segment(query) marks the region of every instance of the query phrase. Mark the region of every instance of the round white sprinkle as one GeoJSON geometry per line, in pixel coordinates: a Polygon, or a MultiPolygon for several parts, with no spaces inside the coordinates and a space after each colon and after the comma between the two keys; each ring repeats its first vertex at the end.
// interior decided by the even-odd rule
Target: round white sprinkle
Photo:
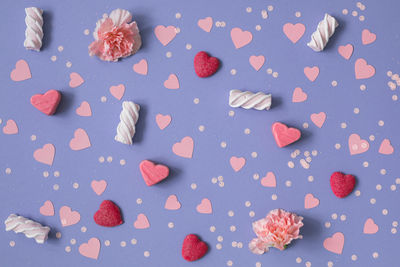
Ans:
{"type": "Polygon", "coordinates": [[[61,232],[57,232],[56,234],[56,238],[59,239],[60,239],[62,235],[61,232]]]}
{"type": "Polygon", "coordinates": [[[210,232],[215,232],[216,231],[216,227],[214,226],[210,226],[210,232]]]}
{"type": "Polygon", "coordinates": [[[370,201],[371,204],[375,204],[376,203],[376,199],[375,198],[371,198],[370,201]]]}
{"type": "Polygon", "coordinates": [[[335,213],[334,212],[331,216],[332,219],[336,220],[338,217],[339,216],[335,213]]]}
{"type": "Polygon", "coordinates": [[[81,227],[81,232],[85,233],[87,230],[88,229],[84,226],[81,227]]]}
{"type": "Polygon", "coordinates": [[[216,247],[219,251],[220,250],[222,249],[222,244],[218,243],[217,242],[216,247]]]}
{"type": "Polygon", "coordinates": [[[302,262],[302,258],[298,257],[296,259],[296,263],[301,263],[302,262]]]}
{"type": "Polygon", "coordinates": [[[89,29],[85,29],[83,33],[85,34],[83,35],[89,35],[90,34],[90,30],[89,29]]]}
{"type": "Polygon", "coordinates": [[[250,217],[254,217],[255,216],[255,212],[254,211],[250,211],[249,214],[250,217]]]}
{"type": "Polygon", "coordinates": [[[150,256],[150,252],[149,251],[145,251],[144,254],[144,255],[146,258],[150,256]]]}
{"type": "Polygon", "coordinates": [[[121,241],[120,244],[121,247],[126,247],[126,242],[125,241],[121,241]]]}
{"type": "Polygon", "coordinates": [[[106,245],[104,246],[110,246],[111,243],[110,240],[105,240],[104,244],[106,245]]]}
{"type": "Polygon", "coordinates": [[[231,232],[235,232],[236,230],[236,226],[232,225],[231,227],[230,225],[230,230],[231,232]]]}
{"type": "Polygon", "coordinates": [[[383,209],[382,212],[383,215],[387,215],[388,214],[388,210],[387,209],[383,209]]]}
{"type": "Polygon", "coordinates": [[[132,245],[136,245],[137,243],[137,241],[134,237],[132,240],[131,238],[131,243],[132,245]]]}
{"type": "Polygon", "coordinates": [[[375,259],[379,257],[379,256],[378,252],[374,252],[372,255],[374,259],[375,257],[375,259]]]}
{"type": "Polygon", "coordinates": [[[325,226],[326,228],[330,228],[331,227],[331,223],[329,222],[325,222],[325,226]]]}
{"type": "Polygon", "coordinates": [[[188,43],[187,45],[186,43],[186,48],[187,50],[191,50],[192,49],[192,45],[188,43]]]}
{"type": "Polygon", "coordinates": [[[231,69],[230,73],[232,74],[230,75],[236,75],[237,72],[236,69],[231,69]]]}
{"type": "Polygon", "coordinates": [[[68,61],[66,63],[66,67],[69,68],[72,66],[72,62],[68,61]]]}
{"type": "Polygon", "coordinates": [[[66,246],[65,249],[65,250],[67,253],[71,252],[71,247],[70,246],[66,246]]]}
{"type": "Polygon", "coordinates": [[[250,207],[251,206],[251,202],[250,201],[246,201],[245,204],[246,207],[250,207]]]}
{"type": "Polygon", "coordinates": [[[198,186],[194,183],[193,184],[192,182],[191,187],[194,191],[197,187],[198,186]]]}
{"type": "Polygon", "coordinates": [[[181,13],[176,13],[175,16],[176,19],[180,19],[182,17],[181,13]]]}
{"type": "Polygon", "coordinates": [[[57,60],[57,56],[53,55],[54,56],[51,56],[50,60],[51,58],[51,61],[55,62],[57,60]]]}
{"type": "Polygon", "coordinates": [[[355,261],[358,259],[357,255],[353,254],[351,257],[352,260],[355,261]]]}
{"type": "Polygon", "coordinates": [[[143,200],[141,198],[137,198],[136,203],[139,205],[143,203],[143,200]]]}
{"type": "Polygon", "coordinates": [[[120,160],[120,165],[123,166],[126,164],[126,161],[123,159],[120,160]]]}
{"type": "Polygon", "coordinates": [[[272,200],[277,200],[277,198],[278,198],[276,194],[273,194],[271,197],[272,200]]]}
{"type": "Polygon", "coordinates": [[[234,213],[231,209],[228,213],[229,218],[230,217],[233,217],[234,215],[234,213]]]}
{"type": "Polygon", "coordinates": [[[193,104],[199,104],[200,100],[199,98],[194,98],[193,102],[195,103],[193,104]]]}
{"type": "Polygon", "coordinates": [[[169,222],[168,225],[169,228],[174,228],[174,223],[173,222],[169,222]]]}

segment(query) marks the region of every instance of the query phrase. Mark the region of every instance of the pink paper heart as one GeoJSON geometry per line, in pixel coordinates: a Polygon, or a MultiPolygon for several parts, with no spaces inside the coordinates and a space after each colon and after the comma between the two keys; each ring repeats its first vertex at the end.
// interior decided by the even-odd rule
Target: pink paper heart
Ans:
{"type": "Polygon", "coordinates": [[[186,158],[192,158],[194,146],[194,142],[192,138],[188,136],[182,139],[181,142],[175,143],[172,148],[173,153],[177,155],[178,156],[186,158]]]}
{"type": "Polygon", "coordinates": [[[241,157],[239,158],[235,156],[232,156],[229,161],[231,166],[235,172],[237,172],[241,170],[245,164],[246,162],[245,158],[241,157]]]}
{"type": "Polygon", "coordinates": [[[15,67],[16,68],[12,70],[10,76],[11,80],[16,81],[21,81],[29,79],[32,77],[28,63],[24,60],[20,59],[22,60],[17,61],[15,67]]]}
{"type": "Polygon", "coordinates": [[[75,72],[72,72],[70,75],[70,80],[69,85],[71,88],[75,88],[83,84],[84,83],[84,79],[81,76],[81,75],[75,72]]]}
{"type": "Polygon", "coordinates": [[[393,145],[392,147],[391,143],[389,139],[384,139],[381,144],[379,148],[379,150],[378,152],[382,154],[388,155],[393,154],[394,150],[393,145]]]}
{"type": "Polygon", "coordinates": [[[55,212],[54,213],[54,208],[53,204],[50,200],[46,200],[48,201],[45,201],[43,205],[41,206],[39,211],[41,212],[39,213],[45,216],[54,216],[55,212]]]}
{"type": "Polygon", "coordinates": [[[203,19],[199,19],[197,24],[200,28],[206,32],[210,32],[212,28],[213,24],[213,20],[212,17],[207,17],[203,19]]]}
{"type": "Polygon", "coordinates": [[[176,75],[174,74],[170,74],[167,80],[165,81],[164,82],[164,87],[168,89],[179,89],[180,87],[179,81],[176,75]]]}
{"type": "Polygon", "coordinates": [[[84,256],[90,258],[95,259],[97,260],[99,255],[100,249],[100,240],[96,238],[93,238],[89,239],[88,243],[82,243],[79,247],[79,253],[84,256]]]}
{"type": "Polygon", "coordinates": [[[333,253],[340,254],[342,254],[343,249],[344,245],[344,235],[340,232],[338,232],[334,234],[333,233],[332,237],[329,237],[324,240],[323,245],[325,249],[333,253]]]}
{"type": "Polygon", "coordinates": [[[15,134],[19,133],[18,132],[18,127],[15,121],[11,119],[10,119],[8,120],[7,120],[6,124],[3,128],[3,133],[6,134],[10,135],[15,134]]]}
{"type": "Polygon", "coordinates": [[[353,45],[352,44],[348,44],[344,46],[343,45],[338,47],[338,51],[341,56],[347,60],[349,60],[353,53],[354,49],[353,45]]]}
{"type": "Polygon", "coordinates": [[[286,23],[283,27],[283,31],[287,38],[294,44],[298,42],[305,32],[305,25],[301,23],[294,24],[290,23],[286,23]]]}
{"type": "Polygon", "coordinates": [[[150,225],[147,216],[144,214],[142,213],[137,216],[137,220],[134,223],[134,227],[137,229],[146,229],[150,227],[150,225]]]}
{"type": "Polygon", "coordinates": [[[312,82],[314,82],[318,76],[319,74],[319,67],[315,66],[313,67],[305,67],[304,69],[304,73],[307,78],[312,82]]]}
{"type": "Polygon", "coordinates": [[[317,127],[322,128],[323,125],[326,119],[326,114],[325,112],[321,112],[319,113],[312,113],[310,117],[312,122],[317,126],[317,127]]]}
{"type": "Polygon", "coordinates": [[[90,105],[87,101],[83,101],[80,105],[76,110],[76,114],[80,116],[87,117],[93,116],[92,115],[92,113],[90,105]]]}
{"type": "Polygon", "coordinates": [[[368,218],[365,222],[364,224],[363,233],[366,234],[374,234],[378,232],[379,228],[377,224],[375,224],[374,220],[372,218],[368,218]]]}
{"type": "Polygon", "coordinates": [[[250,65],[257,71],[259,71],[265,62],[265,57],[262,55],[257,56],[253,55],[249,58],[250,65]]]}
{"type": "Polygon", "coordinates": [[[142,59],[137,63],[133,65],[133,71],[139,74],[143,75],[147,75],[148,71],[148,63],[146,59],[142,59]]]}
{"type": "Polygon", "coordinates": [[[80,216],[79,212],[75,211],[71,211],[73,210],[69,207],[67,206],[62,206],[59,211],[60,219],[62,226],[64,227],[73,225],[79,222],[80,220],[80,216]]]}
{"type": "Polygon", "coordinates": [[[356,79],[365,79],[370,78],[375,75],[375,69],[372,65],[368,65],[366,60],[362,58],[360,58],[356,60],[355,65],[355,75],[356,79]]]}
{"type": "Polygon", "coordinates": [[[348,143],[351,156],[352,155],[354,155],[366,152],[369,148],[369,144],[368,141],[361,139],[359,135],[357,134],[351,134],[348,140],[348,143]]]}
{"type": "Polygon", "coordinates": [[[265,187],[276,187],[276,178],[274,173],[272,172],[268,172],[265,177],[264,176],[261,180],[261,185],[265,187]]]}
{"type": "Polygon", "coordinates": [[[320,201],[319,200],[319,199],[313,196],[314,195],[310,193],[306,195],[304,201],[304,205],[305,209],[309,209],[314,208],[318,206],[320,201]]]}
{"type": "Polygon", "coordinates": [[[237,27],[232,29],[230,34],[231,36],[232,41],[236,49],[242,48],[243,47],[250,43],[252,40],[252,33],[248,31],[244,31],[241,29],[237,27]]]}
{"type": "Polygon", "coordinates": [[[308,95],[301,89],[303,88],[297,87],[296,87],[293,92],[292,98],[292,102],[297,103],[303,102],[307,100],[308,95]]]}
{"type": "Polygon", "coordinates": [[[181,204],[178,200],[176,195],[170,195],[167,199],[165,203],[165,204],[164,208],[168,210],[177,210],[181,208],[181,204]]]}
{"type": "Polygon", "coordinates": [[[171,122],[172,119],[170,115],[166,115],[158,114],[156,116],[156,122],[158,126],[161,130],[165,129],[171,122]]]}
{"type": "Polygon", "coordinates": [[[121,100],[124,94],[125,90],[125,86],[122,84],[118,84],[120,85],[112,86],[110,87],[109,90],[112,96],[113,95],[116,99],[121,100]]]}
{"type": "Polygon", "coordinates": [[[204,214],[211,214],[212,212],[212,205],[210,200],[206,198],[203,198],[201,202],[196,208],[197,212],[204,214]]]}
{"type": "Polygon", "coordinates": [[[93,190],[97,195],[101,195],[105,190],[107,186],[107,182],[104,180],[93,180],[91,183],[91,187],[93,190]]]}
{"type": "Polygon", "coordinates": [[[371,32],[367,29],[364,29],[362,32],[362,43],[363,45],[367,45],[372,43],[375,42],[376,38],[376,34],[375,34],[371,32]]]}
{"type": "Polygon", "coordinates": [[[55,154],[55,147],[54,145],[49,143],[50,144],[45,144],[43,147],[38,149],[34,151],[33,156],[35,160],[41,163],[46,164],[50,166],[54,163],[53,162],[55,154]]]}
{"type": "Polygon", "coordinates": [[[91,145],[89,137],[84,129],[78,128],[74,133],[74,138],[70,140],[70,141],[69,145],[72,150],[82,150],[90,147],[91,145]]]}
{"type": "Polygon", "coordinates": [[[177,34],[176,29],[174,26],[170,26],[166,27],[162,25],[157,25],[154,31],[157,39],[161,42],[163,46],[165,46],[173,40],[177,34]]]}

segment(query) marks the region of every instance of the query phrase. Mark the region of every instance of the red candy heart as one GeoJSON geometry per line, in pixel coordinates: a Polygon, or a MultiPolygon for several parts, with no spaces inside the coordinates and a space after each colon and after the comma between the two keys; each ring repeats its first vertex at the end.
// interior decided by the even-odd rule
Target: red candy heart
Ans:
{"type": "Polygon", "coordinates": [[[352,175],[346,175],[340,172],[335,172],[331,175],[330,182],[331,188],[333,192],[337,197],[342,198],[343,198],[350,194],[353,190],[355,186],[356,182],[355,177],[352,175]]]}
{"type": "Polygon", "coordinates": [[[183,242],[182,251],[182,255],[185,260],[189,261],[193,261],[197,260],[201,258],[207,253],[208,249],[208,245],[204,242],[200,241],[198,237],[194,234],[190,234],[185,237],[185,238],[183,242]]]}
{"type": "Polygon", "coordinates": [[[301,138],[301,133],[298,129],[294,128],[288,128],[286,125],[279,122],[275,122],[272,126],[272,132],[276,142],[279,147],[284,147],[296,141],[301,138]]]}
{"type": "Polygon", "coordinates": [[[145,160],[140,163],[140,170],[144,180],[148,187],[158,183],[166,178],[169,174],[169,169],[168,167],[164,165],[158,164],[157,165],[152,162],[148,160],[145,160]]]}
{"type": "Polygon", "coordinates": [[[198,76],[202,78],[211,76],[212,75],[218,70],[220,63],[218,59],[214,57],[210,57],[206,52],[202,51],[197,53],[194,59],[194,65],[195,71],[198,76]]]}
{"type": "Polygon", "coordinates": [[[32,96],[30,100],[31,104],[40,111],[47,115],[51,115],[54,114],[58,106],[61,99],[61,93],[56,90],[53,89],[48,91],[44,94],[37,94],[32,96]]]}
{"type": "Polygon", "coordinates": [[[117,226],[123,223],[123,222],[120,210],[118,206],[113,202],[109,200],[104,200],[101,204],[99,209],[94,215],[94,220],[97,224],[101,226],[110,227],[117,226]]]}

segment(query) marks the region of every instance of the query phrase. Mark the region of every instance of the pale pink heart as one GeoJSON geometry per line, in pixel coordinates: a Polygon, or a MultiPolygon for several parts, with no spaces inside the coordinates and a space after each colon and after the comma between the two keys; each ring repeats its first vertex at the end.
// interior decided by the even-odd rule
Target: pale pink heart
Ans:
{"type": "Polygon", "coordinates": [[[305,33],[305,29],[306,29],[304,24],[300,23],[295,24],[295,25],[291,23],[286,23],[283,27],[283,32],[292,43],[295,43],[300,40],[300,39],[303,35],[305,33]]]}
{"type": "Polygon", "coordinates": [[[176,195],[170,195],[167,199],[165,203],[165,204],[164,208],[168,210],[177,210],[181,208],[181,204],[178,200],[176,195]]]}
{"type": "Polygon", "coordinates": [[[365,45],[373,43],[376,39],[376,34],[375,34],[371,32],[367,29],[364,29],[362,32],[362,44],[365,45]]]}
{"type": "Polygon", "coordinates": [[[48,201],[45,201],[43,205],[41,206],[39,211],[41,212],[39,213],[45,216],[54,216],[55,212],[54,213],[54,208],[53,204],[50,200],[46,200],[48,201]]]}
{"type": "Polygon", "coordinates": [[[355,75],[356,79],[365,79],[370,78],[375,75],[375,69],[372,65],[368,65],[366,60],[362,58],[360,58],[356,60],[355,65],[355,75]]]}
{"type": "Polygon", "coordinates": [[[207,17],[203,19],[199,19],[197,24],[200,28],[206,32],[210,32],[212,28],[213,24],[213,20],[212,17],[207,17]]]}
{"type": "Polygon", "coordinates": [[[97,238],[92,238],[87,242],[89,243],[82,243],[79,247],[79,253],[84,256],[92,259],[96,259],[97,260],[99,255],[100,249],[100,240],[97,238]]]}
{"type": "Polygon", "coordinates": [[[16,81],[21,81],[29,79],[32,77],[30,69],[28,63],[24,60],[20,59],[22,60],[17,61],[16,66],[15,64],[15,69],[12,70],[10,76],[11,80],[16,81]]]}
{"type": "Polygon", "coordinates": [[[264,176],[261,180],[261,185],[265,187],[276,187],[276,178],[274,173],[272,172],[268,172],[265,177],[264,176]]]}
{"type": "Polygon", "coordinates": [[[18,127],[15,121],[11,119],[9,120],[7,120],[6,124],[3,128],[3,133],[6,134],[10,135],[15,134],[19,133],[18,132],[18,127]]]}
{"type": "Polygon", "coordinates": [[[156,122],[158,126],[161,130],[165,129],[171,122],[172,119],[170,115],[157,114],[156,117],[156,122]]]}
{"type": "Polygon", "coordinates": [[[331,236],[333,237],[329,237],[324,240],[323,245],[325,249],[333,253],[340,254],[342,254],[343,249],[344,245],[344,239],[345,239],[344,235],[340,232],[336,232],[336,233],[331,236]]]}
{"type": "Polygon", "coordinates": [[[353,53],[354,49],[353,45],[352,44],[348,44],[344,46],[343,45],[338,47],[338,51],[341,56],[347,60],[349,60],[353,53]]]}
{"type": "Polygon", "coordinates": [[[319,67],[315,66],[313,67],[305,67],[304,69],[304,73],[307,78],[312,82],[314,82],[318,76],[319,74],[319,67]]]}
{"type": "Polygon", "coordinates": [[[93,190],[97,195],[101,195],[105,190],[107,186],[107,182],[104,180],[93,180],[91,183],[91,187],[93,190]]]}
{"type": "Polygon", "coordinates": [[[368,218],[364,224],[363,233],[366,234],[374,234],[378,232],[379,228],[377,224],[375,224],[374,220],[372,218],[368,218]]]}
{"type": "Polygon", "coordinates": [[[110,87],[109,90],[112,96],[113,95],[116,99],[121,100],[124,94],[125,90],[125,86],[122,84],[118,84],[120,85],[112,86],[110,87]]]}
{"type": "Polygon", "coordinates": [[[314,208],[318,206],[320,202],[318,198],[314,197],[314,195],[310,193],[306,195],[304,201],[304,205],[305,209],[309,209],[314,208]]]}
{"type": "Polygon", "coordinates": [[[59,211],[60,219],[62,226],[64,227],[73,225],[79,222],[80,220],[80,216],[79,212],[75,211],[71,211],[73,210],[69,207],[67,206],[62,206],[59,211]]]}
{"type": "Polygon", "coordinates": [[[391,143],[389,139],[384,139],[381,144],[379,148],[379,153],[387,155],[393,154],[394,150],[393,145],[392,147],[391,143]]]}
{"type": "Polygon", "coordinates": [[[55,154],[55,147],[54,145],[49,143],[50,144],[45,144],[43,147],[38,149],[34,151],[33,156],[35,160],[41,163],[46,164],[50,166],[54,163],[53,162],[55,154]]]}
{"type": "Polygon", "coordinates": [[[76,114],[80,116],[87,117],[93,116],[92,115],[92,113],[90,105],[87,101],[83,101],[80,105],[76,110],[76,114]]]}
{"type": "Polygon", "coordinates": [[[360,138],[361,137],[357,134],[351,134],[349,137],[348,141],[350,153],[352,155],[354,155],[366,152],[369,148],[369,144],[368,141],[365,140],[360,138]]]}
{"type": "Polygon", "coordinates": [[[250,55],[249,61],[252,67],[257,71],[259,71],[265,62],[265,57],[262,55],[257,56],[253,55],[251,57],[250,55]]]}
{"type": "Polygon", "coordinates": [[[172,148],[173,153],[177,155],[178,156],[186,158],[192,158],[194,146],[194,142],[192,138],[188,136],[182,139],[181,142],[175,143],[172,148]]]}
{"type": "Polygon", "coordinates": [[[203,198],[201,202],[196,208],[197,212],[204,214],[211,214],[212,212],[212,205],[210,200],[206,198],[203,198]]]}
{"type": "Polygon", "coordinates": [[[176,29],[174,26],[170,26],[166,27],[162,25],[157,25],[154,31],[157,39],[165,46],[173,40],[177,34],[176,29]]]}
{"type": "Polygon", "coordinates": [[[170,74],[167,80],[165,81],[164,82],[164,87],[168,89],[179,89],[180,87],[179,81],[176,75],[174,74],[170,74]]]}
{"type": "Polygon", "coordinates": [[[143,75],[147,75],[148,71],[148,63],[146,59],[143,59],[141,60],[137,63],[133,65],[133,70],[137,73],[143,75]]]}
{"type": "Polygon", "coordinates": [[[70,141],[69,145],[72,150],[82,150],[90,147],[91,145],[89,137],[84,129],[78,128],[74,133],[74,138],[70,140],[70,141]]]}
{"type": "Polygon", "coordinates": [[[72,72],[70,75],[70,80],[69,85],[71,88],[75,88],[79,86],[84,83],[84,79],[81,76],[81,75],[75,72],[72,72]]]}
{"type": "Polygon", "coordinates": [[[252,33],[248,31],[244,31],[241,29],[237,27],[232,29],[230,34],[231,36],[232,41],[236,49],[238,49],[245,46],[251,42],[253,37],[252,38],[252,33]]]}
{"type": "Polygon", "coordinates": [[[307,100],[308,95],[301,89],[303,88],[297,87],[296,87],[293,92],[292,98],[292,102],[297,103],[303,102],[307,100]]]}
{"type": "Polygon", "coordinates": [[[241,170],[244,166],[246,162],[245,158],[241,157],[232,156],[229,161],[231,166],[235,172],[237,172],[241,170]]]}
{"type": "Polygon", "coordinates": [[[134,227],[137,229],[146,229],[150,227],[150,225],[147,216],[144,214],[142,213],[137,216],[137,220],[134,223],[134,227]]]}
{"type": "Polygon", "coordinates": [[[326,119],[326,117],[327,117],[325,112],[322,112],[318,113],[312,113],[310,117],[312,122],[317,126],[317,127],[322,128],[323,125],[326,119]]]}

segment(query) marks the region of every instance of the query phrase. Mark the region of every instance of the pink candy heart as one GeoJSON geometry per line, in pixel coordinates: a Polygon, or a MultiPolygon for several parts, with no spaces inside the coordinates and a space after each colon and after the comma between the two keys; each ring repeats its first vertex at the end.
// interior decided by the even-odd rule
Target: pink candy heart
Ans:
{"type": "Polygon", "coordinates": [[[61,93],[56,90],[52,89],[45,92],[47,93],[33,95],[30,100],[31,104],[37,109],[45,114],[49,116],[54,114],[61,100],[61,93]]]}
{"type": "Polygon", "coordinates": [[[272,126],[272,132],[276,142],[279,147],[284,147],[296,141],[301,138],[301,133],[298,129],[294,128],[289,128],[284,124],[279,122],[275,122],[272,126]]]}
{"type": "Polygon", "coordinates": [[[362,32],[362,43],[363,45],[367,45],[373,43],[376,39],[376,34],[372,33],[367,29],[364,29],[362,32]]]}
{"type": "Polygon", "coordinates": [[[286,23],[283,27],[283,31],[287,38],[293,43],[297,43],[298,42],[305,32],[305,28],[304,24],[298,23],[294,25],[295,24],[290,23],[286,23]]]}
{"type": "Polygon", "coordinates": [[[168,89],[179,89],[180,87],[179,81],[177,76],[174,74],[170,74],[168,78],[164,83],[164,87],[168,89]]]}
{"type": "Polygon", "coordinates": [[[148,160],[144,160],[139,164],[140,171],[144,180],[147,185],[147,186],[151,186],[160,182],[169,176],[169,169],[167,166],[160,164],[155,164],[152,162],[148,160]]]}
{"type": "Polygon", "coordinates": [[[377,233],[379,229],[378,224],[377,226],[372,218],[368,218],[364,224],[363,233],[366,234],[373,234],[377,233]]]}
{"type": "Polygon", "coordinates": [[[168,210],[177,210],[181,208],[181,204],[178,200],[176,195],[170,195],[167,199],[165,203],[164,208],[168,210]]]}
{"type": "Polygon", "coordinates": [[[39,211],[41,212],[39,213],[45,216],[54,216],[55,212],[54,213],[54,208],[53,204],[50,200],[46,200],[48,201],[45,201],[43,205],[41,206],[39,211]]]}
{"type": "Polygon", "coordinates": [[[97,260],[99,255],[100,249],[100,243],[99,239],[95,238],[91,238],[88,242],[89,243],[82,243],[79,247],[79,253],[84,256],[90,258],[95,259],[97,260]]]}
{"type": "Polygon", "coordinates": [[[133,71],[134,71],[139,74],[143,75],[147,75],[148,71],[148,63],[146,59],[142,59],[137,63],[133,65],[133,71]]]}
{"type": "Polygon", "coordinates": [[[206,198],[203,198],[201,202],[196,208],[197,212],[204,214],[211,214],[212,212],[212,205],[210,200],[206,198]]]}
{"type": "Polygon", "coordinates": [[[315,113],[311,114],[310,119],[311,117],[311,120],[317,127],[322,128],[323,125],[326,119],[326,114],[325,112],[321,112],[319,113],[315,113]]]}
{"type": "Polygon", "coordinates": [[[250,65],[257,71],[259,71],[265,62],[265,57],[262,55],[257,56],[253,55],[249,58],[250,65]]]}
{"type": "Polygon", "coordinates": [[[70,80],[69,85],[71,88],[75,88],[83,84],[84,83],[84,79],[81,77],[79,73],[73,72],[70,75],[70,80]]]}
{"type": "Polygon", "coordinates": [[[134,223],[134,227],[137,229],[146,229],[150,227],[150,225],[147,216],[144,214],[142,213],[137,216],[137,220],[134,223]]]}
{"type": "Polygon", "coordinates": [[[319,199],[313,196],[314,195],[310,193],[306,195],[304,201],[304,205],[305,209],[309,209],[314,208],[318,206],[320,201],[319,200],[319,199]]]}
{"type": "Polygon", "coordinates": [[[232,41],[236,49],[242,48],[243,47],[250,43],[252,40],[252,33],[248,31],[244,31],[241,29],[237,27],[232,29],[230,34],[231,36],[232,41]]]}
{"type": "Polygon", "coordinates": [[[109,89],[110,92],[116,99],[121,100],[124,94],[125,90],[125,86],[122,84],[120,84],[116,86],[111,86],[109,89]]]}
{"type": "Polygon", "coordinates": [[[349,60],[352,55],[354,49],[353,46],[354,45],[348,44],[344,46],[343,45],[338,47],[338,51],[341,56],[347,60],[349,60]]]}
{"type": "Polygon", "coordinates": [[[292,102],[297,103],[303,102],[307,100],[308,95],[301,89],[303,88],[297,87],[296,87],[293,92],[292,98],[292,102]]]}
{"type": "Polygon", "coordinates": [[[91,183],[91,187],[93,190],[97,195],[101,195],[105,190],[107,186],[107,182],[104,180],[93,180],[91,183]]]}
{"type": "Polygon", "coordinates": [[[360,58],[356,60],[355,65],[355,75],[356,79],[365,79],[370,78],[375,75],[375,69],[372,65],[368,65],[366,60],[362,58],[360,58]]]}
{"type": "Polygon", "coordinates": [[[69,145],[72,150],[82,150],[90,147],[91,145],[89,137],[84,129],[78,128],[74,133],[74,138],[70,140],[70,141],[69,145]]]}
{"type": "Polygon", "coordinates": [[[60,219],[62,226],[64,227],[73,225],[79,222],[80,220],[80,216],[79,212],[75,211],[71,211],[73,210],[69,207],[67,206],[62,206],[59,211],[60,219]]]}
{"type": "Polygon", "coordinates": [[[76,110],[76,114],[80,116],[87,117],[93,116],[92,115],[92,113],[90,105],[87,101],[83,101],[80,105],[76,110]]]}
{"type": "Polygon", "coordinates": [[[10,75],[10,78],[14,81],[21,81],[29,79],[32,77],[28,63],[24,60],[20,59],[22,60],[17,61],[15,67],[15,69],[13,69],[10,75]]]}
{"type": "Polygon", "coordinates": [[[18,132],[18,127],[15,121],[11,119],[9,120],[7,120],[6,124],[3,128],[3,133],[6,134],[10,135],[15,134],[19,133],[18,132]]]}
{"type": "Polygon", "coordinates": [[[200,28],[206,32],[210,32],[212,28],[213,24],[213,19],[211,17],[207,17],[203,19],[199,19],[197,24],[200,28]]]}
{"type": "Polygon", "coordinates": [[[229,161],[231,166],[235,172],[237,172],[241,170],[245,164],[246,162],[245,158],[241,157],[239,158],[235,156],[232,156],[229,161]]]}
{"type": "Polygon", "coordinates": [[[54,163],[53,162],[55,154],[55,149],[54,145],[49,143],[50,144],[45,144],[43,147],[38,149],[34,151],[33,156],[35,160],[41,163],[46,164],[50,166],[54,163]]]}
{"type": "Polygon", "coordinates": [[[344,235],[340,232],[338,232],[334,234],[333,233],[332,237],[329,237],[324,240],[323,245],[325,249],[333,253],[340,254],[342,254],[343,249],[344,245],[344,235]]]}
{"type": "Polygon", "coordinates": [[[261,185],[265,187],[276,187],[276,178],[274,173],[272,172],[268,172],[265,177],[264,176],[261,180],[261,185]]]}
{"type": "Polygon", "coordinates": [[[170,115],[166,115],[158,114],[156,116],[156,122],[158,126],[161,130],[165,129],[170,123],[172,119],[170,115]]]}
{"type": "Polygon", "coordinates": [[[349,136],[348,143],[351,156],[352,155],[354,155],[366,152],[369,148],[369,143],[365,140],[361,139],[359,135],[357,134],[353,134],[349,136]]]}
{"type": "Polygon", "coordinates": [[[176,30],[176,29],[174,26],[170,26],[166,27],[162,25],[157,25],[154,31],[157,39],[161,42],[163,46],[165,46],[171,42],[175,37],[177,33],[176,30]]]}
{"type": "Polygon", "coordinates": [[[379,148],[379,150],[378,152],[382,154],[387,155],[393,154],[394,150],[393,146],[391,144],[389,139],[384,139],[381,144],[379,148]]]}
{"type": "Polygon", "coordinates": [[[305,67],[304,69],[304,73],[307,78],[312,82],[314,82],[318,76],[319,74],[319,67],[315,66],[313,67],[305,67]]]}
{"type": "Polygon", "coordinates": [[[193,155],[194,143],[193,139],[191,137],[187,136],[182,139],[181,142],[175,143],[172,148],[173,153],[177,155],[178,156],[186,158],[192,158],[193,155]]]}

